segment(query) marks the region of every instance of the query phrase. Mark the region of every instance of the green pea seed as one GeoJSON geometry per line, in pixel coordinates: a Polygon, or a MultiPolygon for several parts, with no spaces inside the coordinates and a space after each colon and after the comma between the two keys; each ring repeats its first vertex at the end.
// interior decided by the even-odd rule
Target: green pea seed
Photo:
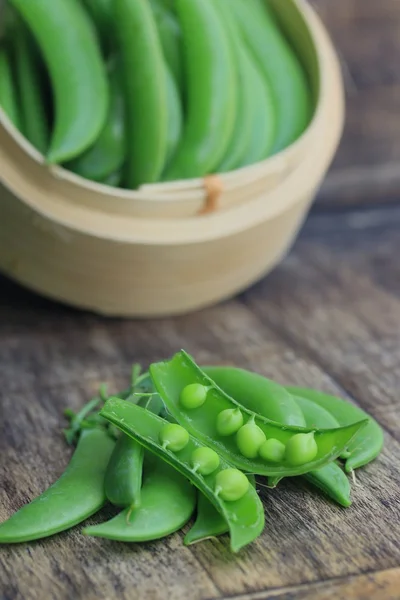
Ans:
{"type": "Polygon", "coordinates": [[[299,433],[290,438],[286,445],[285,457],[288,463],[293,466],[299,466],[312,461],[316,456],[318,452],[318,447],[314,437],[314,432],[308,433],[299,433]]]}
{"type": "Polygon", "coordinates": [[[193,451],[191,459],[193,467],[195,471],[205,476],[211,474],[218,468],[220,463],[220,459],[217,453],[213,450],[209,448],[205,447],[200,447],[193,451]]]}
{"type": "Polygon", "coordinates": [[[283,461],[285,455],[285,451],[286,447],[282,442],[274,438],[270,438],[263,443],[259,449],[259,456],[268,462],[279,463],[283,461]]]}
{"type": "Polygon", "coordinates": [[[198,408],[204,404],[207,396],[208,388],[202,385],[197,383],[192,383],[183,388],[180,397],[180,403],[184,408],[189,409],[193,409],[198,408]]]}
{"type": "Polygon", "coordinates": [[[244,473],[234,468],[229,468],[220,471],[216,476],[215,481],[215,492],[221,499],[229,502],[238,500],[245,495],[249,487],[249,481],[244,473]]]}
{"type": "Polygon", "coordinates": [[[159,434],[159,438],[161,443],[164,448],[172,451],[173,452],[177,452],[181,450],[188,444],[189,440],[189,434],[182,426],[175,424],[166,424],[161,430],[159,434]]]}
{"type": "Polygon", "coordinates": [[[238,431],[242,427],[243,423],[243,416],[239,408],[234,409],[227,409],[220,412],[217,417],[216,428],[219,435],[224,437],[232,435],[238,431]]]}
{"type": "Polygon", "coordinates": [[[242,426],[237,433],[236,440],[238,448],[241,454],[247,458],[252,459],[257,457],[260,448],[266,440],[266,437],[264,433],[255,423],[253,417],[247,424],[242,426]]]}

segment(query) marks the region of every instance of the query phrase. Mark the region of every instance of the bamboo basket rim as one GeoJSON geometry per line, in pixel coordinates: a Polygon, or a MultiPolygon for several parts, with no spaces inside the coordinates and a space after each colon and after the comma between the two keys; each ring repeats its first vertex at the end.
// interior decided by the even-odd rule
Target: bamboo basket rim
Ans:
{"type": "MultiPolygon", "coordinates": [[[[21,201],[34,210],[39,219],[43,217],[53,223],[55,234],[60,226],[69,230],[72,235],[81,233],[117,242],[158,245],[174,245],[206,242],[219,239],[249,228],[261,220],[266,220],[288,209],[295,201],[296,193],[302,184],[305,193],[316,185],[307,181],[308,170],[322,169],[329,160],[324,136],[319,136],[316,140],[315,149],[287,177],[276,190],[269,193],[268,202],[263,194],[246,202],[209,215],[170,219],[146,218],[123,214],[117,214],[93,207],[82,206],[59,197],[48,197],[43,190],[41,194],[27,179],[19,179],[19,185],[10,185],[9,178],[2,176],[4,183],[21,201]],[[280,202],[283,195],[285,203],[280,202]]],[[[343,104],[343,93],[338,60],[328,35],[317,14],[304,0],[294,0],[297,4],[301,5],[314,37],[319,59],[320,66],[330,66],[328,73],[326,68],[320,68],[321,92],[328,99],[337,96],[338,102],[343,104]]],[[[0,163],[13,167],[12,162],[3,146],[0,146],[0,163]]],[[[321,107],[324,103],[320,101],[314,119],[321,118],[321,107]]],[[[6,134],[16,137],[14,131],[9,131],[10,127],[5,126],[6,134]]],[[[340,133],[343,125],[343,114],[340,116],[340,133]]],[[[22,175],[14,165],[15,174],[22,175]]],[[[146,202],[150,201],[146,195],[146,202]]]]}
{"type": "MultiPolygon", "coordinates": [[[[154,203],[185,203],[189,200],[204,200],[204,178],[196,178],[142,185],[138,190],[131,190],[113,187],[111,193],[110,186],[89,180],[61,166],[53,165],[49,168],[57,179],[108,198],[112,196],[114,202],[121,200],[136,201],[145,200],[147,204],[154,203]]],[[[320,120],[320,91],[315,109],[309,124],[303,133],[292,144],[275,155],[253,164],[225,173],[219,174],[224,191],[229,191],[242,187],[258,178],[261,173],[265,175],[269,173],[284,173],[291,161],[292,157],[314,133],[320,120]]],[[[38,165],[46,166],[45,158],[14,126],[9,120],[0,106],[0,122],[14,138],[27,155],[38,165]]],[[[284,0],[290,2],[304,20],[310,35],[319,63],[318,50],[313,28],[313,23],[309,21],[307,14],[309,7],[306,0],[284,0]]]]}

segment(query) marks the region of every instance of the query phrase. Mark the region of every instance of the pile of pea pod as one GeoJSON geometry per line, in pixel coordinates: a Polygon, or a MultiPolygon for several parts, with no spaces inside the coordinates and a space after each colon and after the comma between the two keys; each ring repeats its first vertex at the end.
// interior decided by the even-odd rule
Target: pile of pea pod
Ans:
{"type": "Polygon", "coordinates": [[[142,184],[204,176],[213,173],[227,172],[262,160],[287,147],[303,133],[312,116],[313,98],[305,70],[282,30],[267,0],[34,0],[6,0],[7,13],[0,41],[0,104],[13,123],[42,154],[47,164],[59,164],[85,178],[111,186],[135,189],[142,184]]]}
{"type": "Polygon", "coordinates": [[[65,410],[71,424],[65,432],[66,440],[77,447],[68,466],[61,478],[39,497],[23,507],[0,525],[0,543],[16,543],[40,539],[73,527],[97,512],[107,503],[116,506],[117,514],[107,521],[84,528],[82,534],[126,542],[139,542],[159,539],[179,530],[195,517],[183,540],[186,545],[229,533],[232,552],[236,552],[262,534],[265,523],[264,508],[257,491],[257,485],[273,489],[283,477],[302,477],[342,507],[350,506],[350,485],[347,474],[377,458],[383,446],[383,433],[377,422],[358,407],[342,399],[304,388],[284,387],[256,373],[233,367],[199,367],[183,349],[167,361],[153,364],[143,375],[138,367],[134,368],[130,387],[119,395],[108,397],[104,389],[78,413],[65,410]]]}

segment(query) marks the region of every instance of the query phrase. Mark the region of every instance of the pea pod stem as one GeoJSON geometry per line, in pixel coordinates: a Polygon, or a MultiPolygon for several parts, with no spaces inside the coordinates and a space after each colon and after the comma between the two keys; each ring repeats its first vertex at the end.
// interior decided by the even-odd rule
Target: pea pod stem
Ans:
{"type": "Polygon", "coordinates": [[[89,414],[101,404],[102,400],[100,397],[95,397],[84,405],[80,411],[76,413],[70,409],[65,409],[64,414],[66,417],[71,419],[70,427],[66,430],[64,432],[66,439],[69,444],[73,443],[79,433],[81,424],[89,414]]]}

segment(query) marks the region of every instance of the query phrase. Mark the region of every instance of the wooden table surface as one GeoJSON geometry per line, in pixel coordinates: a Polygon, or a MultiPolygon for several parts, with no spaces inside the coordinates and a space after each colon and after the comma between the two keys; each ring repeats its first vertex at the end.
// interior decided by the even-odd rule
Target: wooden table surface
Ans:
{"type": "Polygon", "coordinates": [[[197,600],[228,598],[247,600],[274,598],[281,600],[387,600],[400,598],[400,207],[400,121],[398,112],[400,88],[399,55],[400,8],[397,0],[314,0],[341,50],[347,70],[349,97],[348,123],[344,142],[317,204],[289,257],[273,274],[236,299],[182,318],[147,321],[108,320],[57,305],[37,297],[0,278],[0,521],[41,492],[62,473],[70,454],[61,435],[63,407],[79,408],[105,380],[112,392],[126,385],[132,361],[147,365],[184,347],[202,363],[229,363],[251,368],[283,382],[307,385],[348,397],[371,413],[385,429],[385,448],[378,460],[357,472],[352,508],[342,510],[303,483],[286,480],[274,491],[262,491],[267,524],[264,535],[234,558],[229,552],[227,537],[186,548],[182,544],[182,532],[156,543],[128,545],[80,536],[80,527],[44,541],[0,548],[0,600],[94,599],[197,600]]]}

